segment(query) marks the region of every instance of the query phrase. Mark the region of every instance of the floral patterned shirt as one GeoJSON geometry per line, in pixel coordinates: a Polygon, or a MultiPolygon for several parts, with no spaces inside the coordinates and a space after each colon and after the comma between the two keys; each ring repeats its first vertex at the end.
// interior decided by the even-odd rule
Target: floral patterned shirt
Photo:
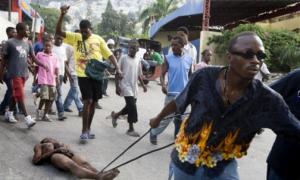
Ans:
{"type": "Polygon", "coordinates": [[[280,95],[257,80],[253,80],[248,87],[243,97],[238,100],[229,106],[225,106],[220,94],[220,85],[218,78],[224,68],[220,67],[208,67],[195,72],[188,84],[181,94],[175,100],[178,111],[183,113],[188,105],[192,106],[190,115],[182,124],[175,143],[176,147],[172,153],[172,160],[177,167],[190,174],[193,174],[199,166],[204,166],[209,169],[223,169],[216,166],[219,164],[224,165],[224,161],[228,161],[235,158],[239,158],[246,155],[249,145],[256,133],[262,128],[271,128],[275,133],[297,139],[300,143],[300,123],[291,112],[280,95]]]}

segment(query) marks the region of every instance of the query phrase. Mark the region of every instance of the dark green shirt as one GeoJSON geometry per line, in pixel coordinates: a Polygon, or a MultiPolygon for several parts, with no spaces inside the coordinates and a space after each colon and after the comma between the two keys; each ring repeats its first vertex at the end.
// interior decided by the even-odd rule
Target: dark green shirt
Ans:
{"type": "Polygon", "coordinates": [[[156,62],[158,63],[156,64],[162,65],[164,61],[162,57],[159,53],[155,52],[154,51],[151,55],[151,58],[156,62]]]}

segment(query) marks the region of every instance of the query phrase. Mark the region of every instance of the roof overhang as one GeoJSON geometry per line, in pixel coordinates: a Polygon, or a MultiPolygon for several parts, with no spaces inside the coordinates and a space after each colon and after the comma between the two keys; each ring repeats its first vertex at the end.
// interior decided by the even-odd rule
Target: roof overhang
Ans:
{"type": "MultiPolygon", "coordinates": [[[[300,4],[299,0],[255,0],[257,1],[249,0],[211,0],[210,19],[210,27],[217,27],[230,25],[226,27],[231,27],[235,24],[237,25],[240,21],[255,22],[282,15],[289,13],[300,11],[300,4]]],[[[196,29],[200,30],[202,24],[203,0],[190,0],[189,2],[168,15],[152,25],[149,31],[149,37],[152,38],[160,31],[171,31],[175,29],[180,26],[186,26],[191,30],[196,29]]]]}

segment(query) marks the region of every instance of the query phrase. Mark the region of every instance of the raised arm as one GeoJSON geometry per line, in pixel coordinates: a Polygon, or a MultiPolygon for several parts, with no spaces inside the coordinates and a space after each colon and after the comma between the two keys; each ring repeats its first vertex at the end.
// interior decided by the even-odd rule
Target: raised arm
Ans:
{"type": "Polygon", "coordinates": [[[68,9],[71,7],[69,6],[63,6],[60,8],[61,12],[61,13],[58,20],[56,27],[56,34],[57,34],[65,38],[66,38],[66,32],[63,31],[62,28],[63,19],[65,15],[66,13],[67,15],[68,9]]]}

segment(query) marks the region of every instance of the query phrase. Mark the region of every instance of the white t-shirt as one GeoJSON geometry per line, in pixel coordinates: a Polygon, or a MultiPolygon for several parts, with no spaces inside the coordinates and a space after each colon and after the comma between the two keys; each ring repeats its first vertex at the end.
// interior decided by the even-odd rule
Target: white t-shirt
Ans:
{"type": "Polygon", "coordinates": [[[139,56],[136,56],[133,58],[127,55],[123,55],[120,59],[119,61],[119,65],[121,70],[123,74],[123,77],[121,81],[120,80],[121,96],[130,96],[137,97],[138,89],[138,76],[142,75],[142,73],[141,60],[139,56]]]}
{"type": "Polygon", "coordinates": [[[67,44],[65,44],[66,48],[66,52],[68,64],[68,69],[69,73],[73,76],[74,74],[74,76],[76,75],[75,66],[74,52],[74,48],[71,46],[67,44]]]}
{"type": "Polygon", "coordinates": [[[259,80],[262,81],[263,80],[263,76],[262,73],[264,73],[266,75],[270,75],[271,74],[267,67],[268,66],[264,63],[262,63],[262,65],[259,72],[258,72],[254,78],[259,80]]]}
{"type": "Polygon", "coordinates": [[[57,58],[58,56],[59,62],[59,75],[64,75],[65,71],[65,63],[67,60],[66,48],[65,44],[63,44],[60,46],[53,45],[52,53],[56,54],[57,58]]]}

